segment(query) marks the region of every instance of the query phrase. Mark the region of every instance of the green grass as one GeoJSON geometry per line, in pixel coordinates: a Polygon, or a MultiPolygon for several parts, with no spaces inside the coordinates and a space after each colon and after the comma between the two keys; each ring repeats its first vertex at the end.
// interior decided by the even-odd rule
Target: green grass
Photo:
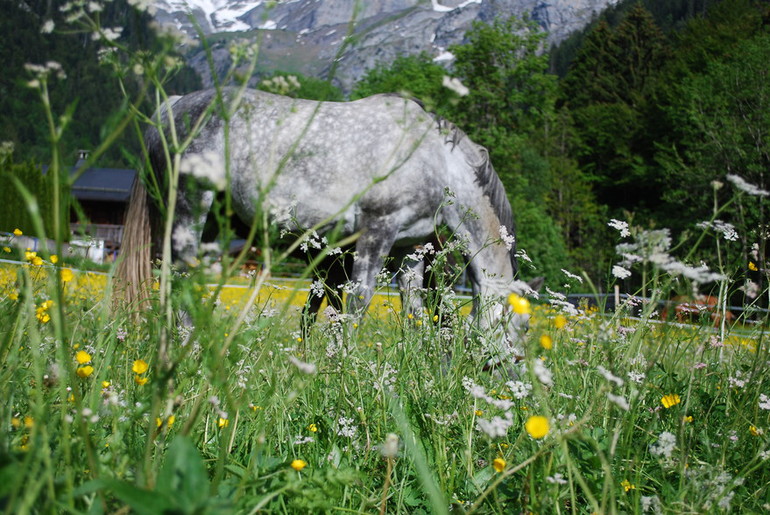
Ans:
{"type": "Polygon", "coordinates": [[[359,325],[321,320],[306,340],[298,339],[297,318],[279,306],[249,308],[241,325],[238,313],[195,298],[194,281],[182,280],[173,298],[186,306],[195,323],[193,328],[166,324],[160,312],[151,310],[138,322],[126,311],[110,311],[109,302],[79,295],[70,284],[57,285],[53,273],[48,280],[35,280],[36,267],[28,266],[18,280],[0,284],[0,341],[2,410],[0,440],[0,507],[8,513],[114,511],[129,505],[136,513],[157,513],[164,507],[186,513],[274,512],[395,513],[445,512],[451,509],[482,513],[508,513],[525,510],[540,513],[642,512],[642,506],[657,503],[667,512],[704,512],[728,505],[746,512],[764,512],[768,503],[770,406],[759,394],[770,394],[763,372],[769,357],[762,332],[718,342],[710,327],[668,325],[588,312],[567,316],[567,325],[557,329],[557,310],[537,305],[527,340],[526,365],[513,368],[532,389],[524,399],[514,395],[522,389],[505,374],[484,371],[480,349],[489,336],[467,327],[466,320],[450,310],[437,323],[427,316],[420,320],[364,318],[359,325]],[[530,438],[523,424],[533,415],[548,417],[550,430],[543,439],[530,438]],[[479,421],[496,417],[509,423],[501,436],[491,438],[479,429],[479,421]],[[380,448],[392,432],[399,437],[397,456],[385,457],[380,448]],[[532,371],[539,360],[552,372],[552,384],[543,384],[532,371]],[[667,431],[676,439],[674,448],[660,452],[659,437],[667,431]],[[157,357],[160,340],[170,341],[168,363],[157,357]],[[315,373],[304,373],[291,359],[314,365],[315,373]],[[137,359],[150,365],[141,375],[131,371],[137,359]],[[664,408],[661,398],[676,394],[680,402],[664,408]],[[608,398],[608,393],[624,398],[628,411],[608,398]],[[551,350],[540,345],[543,334],[553,339],[551,350]],[[79,378],[78,368],[91,365],[93,373],[79,378]],[[77,352],[86,350],[89,363],[77,362],[77,352]],[[299,472],[290,466],[295,459],[307,463],[299,472]],[[473,396],[467,387],[471,382],[484,390],[473,396]],[[497,457],[505,461],[501,473],[492,464],[497,457]],[[54,304],[40,311],[49,298],[54,304]]]}

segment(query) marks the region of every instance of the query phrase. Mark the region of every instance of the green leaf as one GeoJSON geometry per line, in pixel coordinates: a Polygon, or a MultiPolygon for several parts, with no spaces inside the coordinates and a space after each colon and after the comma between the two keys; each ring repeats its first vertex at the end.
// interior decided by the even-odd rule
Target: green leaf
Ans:
{"type": "Polygon", "coordinates": [[[209,496],[210,487],[204,463],[198,451],[188,437],[178,436],[170,444],[166,460],[159,474],[156,489],[159,493],[174,499],[177,505],[187,512],[191,512],[205,504],[209,496]]]}

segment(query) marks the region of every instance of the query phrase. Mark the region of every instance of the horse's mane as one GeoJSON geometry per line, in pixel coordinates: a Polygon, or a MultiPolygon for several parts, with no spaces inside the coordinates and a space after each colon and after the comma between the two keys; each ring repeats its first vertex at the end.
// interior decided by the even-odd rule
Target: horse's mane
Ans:
{"type": "MultiPolygon", "coordinates": [[[[468,144],[474,145],[481,157],[481,162],[470,162],[467,155],[466,160],[473,169],[477,183],[481,186],[484,195],[488,197],[495,213],[501,224],[507,228],[515,237],[515,228],[512,210],[510,203],[501,180],[492,165],[488,151],[485,147],[474,144],[461,129],[449,120],[434,114],[433,116],[436,121],[439,132],[444,135],[446,144],[451,144],[453,149],[460,144],[463,139],[468,138],[468,144]]],[[[515,255],[516,250],[515,241],[510,250],[510,255],[514,273],[519,269],[515,255]]]]}

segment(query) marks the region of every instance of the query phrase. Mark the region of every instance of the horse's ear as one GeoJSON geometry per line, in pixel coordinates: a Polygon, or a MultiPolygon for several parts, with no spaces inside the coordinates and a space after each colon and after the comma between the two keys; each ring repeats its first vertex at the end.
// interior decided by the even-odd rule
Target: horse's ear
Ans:
{"type": "Polygon", "coordinates": [[[543,275],[538,277],[534,278],[527,282],[527,284],[531,290],[536,292],[538,291],[543,287],[544,283],[544,279],[543,275]]]}

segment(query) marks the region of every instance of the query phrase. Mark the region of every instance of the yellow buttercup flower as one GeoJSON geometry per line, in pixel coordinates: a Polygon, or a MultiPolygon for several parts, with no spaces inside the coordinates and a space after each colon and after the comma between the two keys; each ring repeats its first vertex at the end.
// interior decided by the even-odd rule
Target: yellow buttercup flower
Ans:
{"type": "Polygon", "coordinates": [[[94,371],[94,367],[90,365],[84,365],[86,366],[79,367],[76,369],[76,373],[79,377],[84,378],[86,378],[93,374],[94,371]]]}
{"type": "Polygon", "coordinates": [[[667,409],[671,407],[680,403],[682,398],[677,394],[668,394],[661,398],[661,402],[663,406],[667,409]]]}
{"type": "Polygon", "coordinates": [[[76,360],[80,365],[85,364],[91,362],[91,356],[88,352],[81,350],[76,353],[76,360]]]}
{"type": "Polygon", "coordinates": [[[561,315],[557,315],[554,319],[554,325],[556,329],[561,329],[567,325],[567,318],[564,316],[560,314],[561,315]]]}
{"type": "Polygon", "coordinates": [[[527,314],[531,314],[531,307],[529,301],[525,298],[520,296],[515,293],[511,293],[508,297],[508,302],[512,308],[515,313],[522,315],[527,314]]]}
{"type": "Polygon", "coordinates": [[[140,386],[142,386],[146,384],[149,380],[149,378],[136,375],[134,378],[135,383],[140,386]]]}
{"type": "Polygon", "coordinates": [[[50,257],[50,260],[52,264],[56,264],[58,261],[58,256],[54,254],[53,253],[50,257]]]}
{"type": "Polygon", "coordinates": [[[315,423],[311,423],[307,428],[309,431],[314,433],[318,431],[317,425],[315,423]]]}
{"type": "Polygon", "coordinates": [[[136,374],[142,374],[148,371],[149,366],[144,360],[140,359],[133,361],[132,367],[132,371],[136,374]]]}
{"type": "Polygon", "coordinates": [[[752,271],[758,271],[758,269],[757,265],[753,262],[750,261],[748,265],[749,270],[752,271]]]}
{"type": "Polygon", "coordinates": [[[69,269],[64,268],[60,272],[60,278],[62,282],[69,282],[73,280],[74,276],[73,272],[69,269]]]}
{"type": "Polygon", "coordinates": [[[229,419],[221,417],[219,417],[217,424],[219,428],[223,428],[228,426],[229,424],[229,419]]]}
{"type": "Polygon", "coordinates": [[[23,235],[23,233],[20,229],[16,228],[15,228],[13,232],[14,235],[18,237],[23,235]]]}
{"type": "Polygon", "coordinates": [[[543,416],[532,416],[525,422],[525,431],[533,438],[540,439],[546,436],[550,429],[549,422],[547,418],[543,416]]]}
{"type": "Polygon", "coordinates": [[[635,490],[635,485],[631,484],[628,480],[624,480],[621,482],[621,486],[623,486],[625,492],[627,492],[631,490],[635,490]]]}
{"type": "Polygon", "coordinates": [[[503,472],[506,466],[506,462],[503,458],[497,457],[499,458],[494,459],[492,464],[495,471],[499,473],[503,472]]]}
{"type": "Polygon", "coordinates": [[[552,349],[553,345],[553,341],[551,337],[545,334],[540,337],[540,343],[543,348],[547,350],[548,350],[552,349]]]}
{"type": "Polygon", "coordinates": [[[296,459],[292,461],[290,465],[294,470],[299,472],[307,466],[307,464],[304,460],[298,459],[296,459]]]}

